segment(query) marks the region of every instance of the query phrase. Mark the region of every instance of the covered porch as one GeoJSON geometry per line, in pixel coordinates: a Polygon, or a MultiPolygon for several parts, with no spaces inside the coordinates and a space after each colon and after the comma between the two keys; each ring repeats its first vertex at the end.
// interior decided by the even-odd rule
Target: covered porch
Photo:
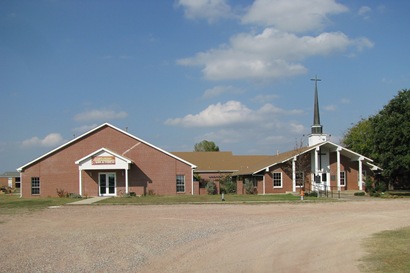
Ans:
{"type": "Polygon", "coordinates": [[[119,192],[118,179],[120,176],[124,182],[125,193],[129,194],[129,172],[132,162],[132,161],[125,157],[111,151],[105,148],[102,148],[76,161],[75,164],[78,165],[78,187],[80,195],[86,194],[88,195],[90,191],[92,195],[105,196],[117,196],[119,192]],[[95,181],[98,185],[98,192],[94,188],[84,193],[84,184],[88,181],[95,181]]]}

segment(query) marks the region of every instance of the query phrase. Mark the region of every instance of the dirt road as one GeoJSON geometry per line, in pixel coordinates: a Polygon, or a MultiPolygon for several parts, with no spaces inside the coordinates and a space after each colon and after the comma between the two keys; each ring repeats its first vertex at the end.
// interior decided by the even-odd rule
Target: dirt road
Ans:
{"type": "Polygon", "coordinates": [[[0,272],[358,272],[358,260],[364,253],[360,245],[363,239],[376,232],[410,226],[410,199],[386,200],[374,199],[370,201],[355,201],[332,203],[265,204],[247,205],[181,205],[159,206],[67,206],[47,209],[30,214],[8,216],[0,215],[0,227],[3,234],[0,245],[0,272]]]}

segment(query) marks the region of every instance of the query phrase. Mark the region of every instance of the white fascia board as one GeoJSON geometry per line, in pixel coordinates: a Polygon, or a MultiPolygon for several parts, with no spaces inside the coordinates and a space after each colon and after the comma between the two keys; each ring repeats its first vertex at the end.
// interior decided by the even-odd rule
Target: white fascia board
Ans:
{"type": "Polygon", "coordinates": [[[17,169],[20,172],[22,172],[26,167],[31,165],[37,161],[48,156],[49,155],[63,148],[76,141],[93,132],[106,125],[110,125],[107,123],[105,123],[98,126],[71,140],[62,145],[37,158],[24,165],[17,169]]]}
{"type": "Polygon", "coordinates": [[[306,153],[316,148],[319,145],[315,145],[313,146],[312,146],[308,149],[307,150],[289,157],[289,158],[286,159],[272,164],[260,169],[260,170],[254,172],[253,175],[260,172],[260,171],[268,169],[273,166],[286,162],[293,159],[296,156],[298,156],[306,153]]]}
{"type": "Polygon", "coordinates": [[[344,151],[354,155],[358,157],[359,158],[364,158],[362,159],[368,162],[373,162],[373,160],[358,153],[341,146],[336,144],[329,141],[325,142],[336,147],[337,148],[341,149],[342,153],[344,151]]]}
{"type": "Polygon", "coordinates": [[[127,132],[112,125],[108,123],[105,123],[105,125],[107,125],[113,128],[114,129],[119,131],[126,135],[147,145],[167,155],[184,163],[191,166],[191,168],[196,168],[197,166],[187,161],[172,154],[160,148],[133,135],[127,132]]]}
{"type": "Polygon", "coordinates": [[[85,160],[86,160],[97,154],[101,153],[102,152],[106,152],[124,161],[129,164],[133,162],[129,159],[115,153],[105,148],[102,148],[98,150],[93,152],[86,156],[76,161],[75,160],[75,164],[79,165],[79,164],[85,160]]]}

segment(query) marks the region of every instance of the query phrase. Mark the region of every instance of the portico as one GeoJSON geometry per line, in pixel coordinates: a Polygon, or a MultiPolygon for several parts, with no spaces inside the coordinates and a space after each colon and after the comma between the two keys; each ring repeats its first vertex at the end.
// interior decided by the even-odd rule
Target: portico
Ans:
{"type": "Polygon", "coordinates": [[[129,184],[128,173],[132,161],[125,157],[117,154],[105,148],[102,148],[74,162],[78,165],[79,175],[79,194],[83,196],[83,174],[86,173],[91,176],[93,172],[98,171],[98,190],[99,196],[117,196],[117,176],[115,171],[122,170],[125,177],[125,193],[129,193],[129,184]]]}

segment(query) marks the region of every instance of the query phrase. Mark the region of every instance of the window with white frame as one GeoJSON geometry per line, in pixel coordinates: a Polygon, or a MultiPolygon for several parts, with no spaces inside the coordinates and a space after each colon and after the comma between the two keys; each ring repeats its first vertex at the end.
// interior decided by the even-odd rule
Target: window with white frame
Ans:
{"type": "Polygon", "coordinates": [[[299,187],[303,187],[304,183],[304,173],[302,172],[296,172],[296,186],[299,187]]]}
{"type": "Polygon", "coordinates": [[[39,195],[40,193],[40,178],[38,177],[31,177],[31,194],[34,195],[39,195]]]}
{"type": "Polygon", "coordinates": [[[276,188],[282,188],[282,173],[280,172],[275,172],[272,174],[273,180],[273,187],[276,188]]]}
{"type": "Polygon", "coordinates": [[[185,192],[185,176],[183,175],[177,175],[176,178],[176,192],[179,193],[185,192]]]}
{"type": "Polygon", "coordinates": [[[340,186],[345,187],[346,185],[346,175],[345,171],[341,171],[343,172],[340,172],[340,186]]]}

